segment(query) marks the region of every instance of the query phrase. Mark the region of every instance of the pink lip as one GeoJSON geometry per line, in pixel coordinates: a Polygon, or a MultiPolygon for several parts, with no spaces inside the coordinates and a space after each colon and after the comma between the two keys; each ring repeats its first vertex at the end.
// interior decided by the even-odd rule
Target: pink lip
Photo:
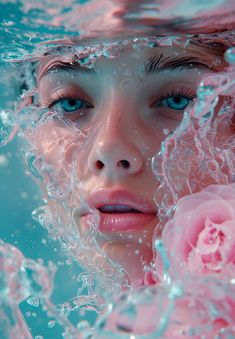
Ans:
{"type": "MultiPolygon", "coordinates": [[[[116,232],[137,231],[146,227],[156,216],[156,210],[153,205],[148,202],[141,197],[120,189],[114,191],[110,191],[103,189],[99,189],[94,192],[88,197],[88,203],[91,208],[99,209],[105,205],[125,205],[136,210],[140,211],[140,213],[130,213],[132,212],[124,213],[104,213],[100,212],[100,221],[99,230],[102,232],[116,232]]],[[[86,224],[89,217],[88,214],[81,219],[85,219],[86,224]]]]}
{"type": "Polygon", "coordinates": [[[104,189],[99,189],[94,192],[88,197],[88,203],[91,208],[95,208],[98,209],[105,205],[126,205],[132,208],[140,211],[143,213],[156,213],[156,210],[153,205],[147,202],[141,197],[137,195],[135,195],[129,192],[122,190],[109,191],[104,189]]]}

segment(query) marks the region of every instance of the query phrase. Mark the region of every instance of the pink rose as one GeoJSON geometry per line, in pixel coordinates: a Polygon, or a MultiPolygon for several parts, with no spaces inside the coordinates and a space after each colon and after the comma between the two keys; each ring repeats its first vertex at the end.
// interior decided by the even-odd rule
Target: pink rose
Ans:
{"type": "MultiPolygon", "coordinates": [[[[162,239],[170,261],[170,273],[174,276],[181,276],[189,272],[197,274],[207,274],[205,273],[215,274],[222,273],[223,278],[230,279],[235,278],[235,184],[229,185],[213,185],[198,193],[183,197],[178,202],[174,216],[171,220],[167,222],[162,234],[162,239]]],[[[161,271],[161,259],[159,254],[157,254],[156,265],[156,270],[161,271]]]]}

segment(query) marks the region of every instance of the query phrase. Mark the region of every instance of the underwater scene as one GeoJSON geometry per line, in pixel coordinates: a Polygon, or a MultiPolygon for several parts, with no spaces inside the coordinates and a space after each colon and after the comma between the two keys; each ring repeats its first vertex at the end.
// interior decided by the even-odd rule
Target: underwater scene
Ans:
{"type": "Polygon", "coordinates": [[[48,0],[0,0],[0,205],[1,210],[0,249],[0,339],[101,339],[105,338],[220,339],[235,339],[235,81],[235,2],[231,0],[198,1],[194,0],[48,0]]]}

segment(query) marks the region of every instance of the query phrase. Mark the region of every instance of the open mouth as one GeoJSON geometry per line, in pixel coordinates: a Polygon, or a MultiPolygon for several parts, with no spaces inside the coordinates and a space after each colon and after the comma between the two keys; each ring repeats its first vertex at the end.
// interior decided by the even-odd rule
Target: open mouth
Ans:
{"type": "Polygon", "coordinates": [[[120,214],[129,213],[142,213],[142,212],[138,210],[125,205],[105,205],[97,209],[101,212],[104,213],[120,214]]]}
{"type": "Polygon", "coordinates": [[[112,191],[102,188],[98,189],[88,196],[88,204],[91,208],[96,210],[100,215],[99,230],[104,233],[115,232],[129,232],[144,230],[147,226],[156,222],[156,211],[151,203],[150,203],[145,199],[139,196],[121,189],[113,190],[112,191]]]}

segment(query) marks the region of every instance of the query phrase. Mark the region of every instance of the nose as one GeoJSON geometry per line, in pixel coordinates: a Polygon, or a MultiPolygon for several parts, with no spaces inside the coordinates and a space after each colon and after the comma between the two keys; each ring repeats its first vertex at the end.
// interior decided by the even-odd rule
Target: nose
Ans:
{"type": "Polygon", "coordinates": [[[88,157],[88,167],[91,172],[97,175],[102,174],[110,178],[116,178],[125,175],[134,175],[141,171],[143,164],[143,158],[136,142],[137,138],[135,135],[130,136],[130,126],[122,128],[125,122],[121,123],[121,116],[118,122],[116,119],[109,121],[105,126],[101,124],[100,131],[97,136],[93,141],[93,145],[88,157]]]}

